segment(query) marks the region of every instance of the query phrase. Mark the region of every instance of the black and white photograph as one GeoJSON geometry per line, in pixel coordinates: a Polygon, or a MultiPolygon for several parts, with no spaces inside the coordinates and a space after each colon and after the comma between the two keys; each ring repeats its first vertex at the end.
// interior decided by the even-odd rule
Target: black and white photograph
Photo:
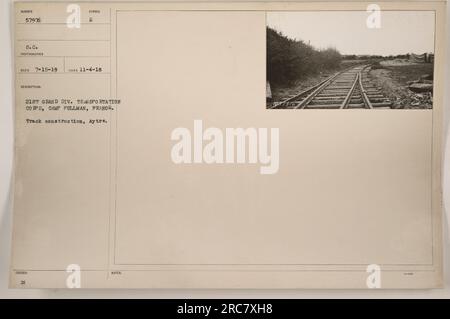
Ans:
{"type": "Polygon", "coordinates": [[[374,8],[366,11],[334,11],[268,12],[266,18],[266,70],[267,74],[266,89],[266,109],[433,109],[433,95],[435,11],[379,11],[374,8]]]}
{"type": "Polygon", "coordinates": [[[223,1],[174,0],[106,1],[0,0],[0,101],[0,305],[10,304],[14,311],[37,308],[42,303],[32,300],[30,308],[17,299],[48,299],[71,300],[97,300],[117,313],[117,302],[103,299],[126,299],[124,306],[133,310],[140,305],[129,299],[151,299],[144,305],[146,313],[163,313],[163,318],[208,318],[282,317],[303,311],[301,300],[318,310],[316,299],[413,299],[405,309],[413,309],[417,299],[450,299],[450,108],[449,63],[450,8],[446,0],[329,0],[241,0],[223,1]]]}

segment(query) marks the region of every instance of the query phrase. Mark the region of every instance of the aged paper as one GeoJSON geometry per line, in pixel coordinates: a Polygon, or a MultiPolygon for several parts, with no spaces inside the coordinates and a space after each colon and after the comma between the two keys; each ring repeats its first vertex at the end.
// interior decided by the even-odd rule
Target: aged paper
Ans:
{"type": "Polygon", "coordinates": [[[445,1],[391,1],[370,7],[368,2],[333,2],[321,3],[307,2],[265,3],[123,3],[87,2],[79,3],[15,2],[15,80],[16,86],[14,216],[14,227],[10,287],[18,288],[439,288],[442,284],[441,203],[441,137],[444,81],[445,1]]]}

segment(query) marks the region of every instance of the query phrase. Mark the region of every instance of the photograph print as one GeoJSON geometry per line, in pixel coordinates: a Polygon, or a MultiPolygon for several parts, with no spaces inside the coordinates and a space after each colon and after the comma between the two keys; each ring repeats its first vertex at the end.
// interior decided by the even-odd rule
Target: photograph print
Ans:
{"type": "Polygon", "coordinates": [[[433,88],[435,11],[382,11],[374,13],[363,11],[307,11],[303,12],[268,12],[266,20],[266,73],[266,109],[433,109],[433,88]]]}

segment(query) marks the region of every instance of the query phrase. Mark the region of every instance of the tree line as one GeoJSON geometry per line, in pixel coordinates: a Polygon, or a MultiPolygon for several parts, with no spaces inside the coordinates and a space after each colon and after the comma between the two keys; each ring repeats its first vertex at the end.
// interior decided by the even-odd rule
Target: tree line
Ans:
{"type": "Polygon", "coordinates": [[[310,75],[316,74],[322,71],[339,68],[342,58],[341,54],[334,48],[330,48],[319,50],[308,44],[302,41],[289,38],[279,32],[267,26],[267,78],[271,85],[283,86],[287,86],[298,80],[310,75]]]}

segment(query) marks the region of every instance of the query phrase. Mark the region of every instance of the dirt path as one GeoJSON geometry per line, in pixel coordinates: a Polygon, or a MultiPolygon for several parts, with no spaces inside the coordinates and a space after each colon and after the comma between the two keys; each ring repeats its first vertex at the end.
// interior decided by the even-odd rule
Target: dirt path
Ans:
{"type": "Polygon", "coordinates": [[[409,83],[419,80],[422,76],[433,74],[433,64],[429,63],[412,63],[405,61],[393,61],[385,61],[380,64],[379,68],[373,68],[369,73],[372,78],[382,89],[384,94],[390,98],[393,103],[393,108],[402,109],[432,109],[432,92],[420,93],[413,93],[408,87],[409,83]]]}

